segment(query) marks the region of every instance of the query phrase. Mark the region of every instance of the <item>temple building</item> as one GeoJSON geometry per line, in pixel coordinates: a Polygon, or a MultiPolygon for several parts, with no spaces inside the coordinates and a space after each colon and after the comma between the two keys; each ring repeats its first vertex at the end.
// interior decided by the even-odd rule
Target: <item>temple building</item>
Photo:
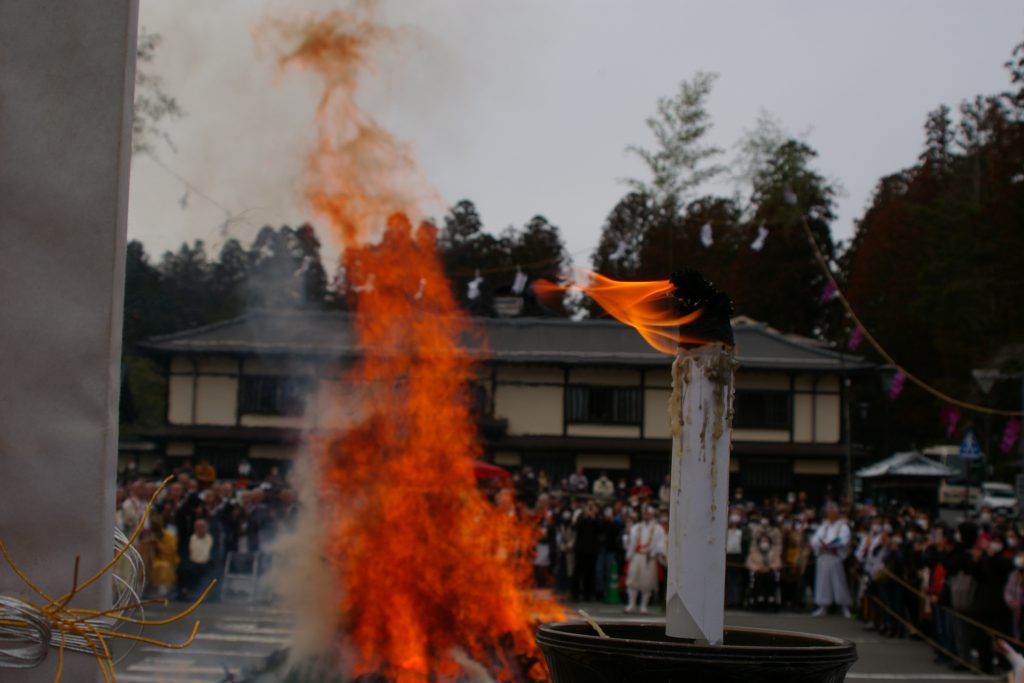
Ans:
{"type": "MultiPolygon", "coordinates": [[[[651,349],[633,329],[611,320],[572,321],[559,318],[477,318],[483,339],[466,343],[481,361],[471,397],[479,417],[482,458],[513,470],[527,465],[557,480],[581,465],[590,475],[605,470],[615,479],[640,477],[656,486],[669,469],[670,435],[667,405],[671,389],[671,357],[651,349]]],[[[166,425],[143,435],[159,458],[207,458],[222,471],[230,471],[244,457],[259,469],[291,460],[304,443],[304,436],[339,424],[339,399],[345,397],[344,368],[360,355],[349,314],[337,312],[259,311],[231,320],[149,340],[141,348],[162,362],[168,375],[166,425]]],[[[844,406],[849,378],[873,370],[862,357],[836,352],[810,339],[783,334],[762,323],[738,316],[733,322],[738,363],[730,488],[742,487],[748,497],[797,491],[842,493],[848,466],[862,465],[861,454],[849,441],[844,406]]]]}

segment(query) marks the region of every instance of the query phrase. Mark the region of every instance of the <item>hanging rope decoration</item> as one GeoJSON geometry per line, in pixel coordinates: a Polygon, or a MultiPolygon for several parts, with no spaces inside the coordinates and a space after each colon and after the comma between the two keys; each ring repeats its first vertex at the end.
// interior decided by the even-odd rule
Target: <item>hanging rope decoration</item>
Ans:
{"type": "Polygon", "coordinates": [[[183,643],[168,643],[140,636],[142,628],[174,623],[190,615],[205,599],[216,584],[213,580],[194,603],[182,612],[165,619],[151,620],[136,615],[147,604],[167,604],[166,600],[142,600],[140,596],[145,584],[144,562],[134,543],[143,529],[159,495],[174,478],[168,476],[153,494],[130,537],[115,529],[115,552],[113,558],[101,569],[84,581],[79,582],[79,561],[76,557],[71,590],[56,599],[45,592],[22,571],[1,540],[0,553],[8,565],[30,591],[44,602],[37,602],[0,595],[0,668],[29,668],[37,666],[44,660],[50,647],[56,647],[58,659],[54,683],[61,681],[65,649],[69,649],[94,656],[105,683],[116,683],[115,663],[108,645],[113,638],[170,649],[184,649],[195,640],[200,623],[196,621],[188,638],[183,643]],[[101,611],[70,606],[73,599],[83,590],[108,573],[114,584],[114,605],[109,609],[101,611]],[[135,634],[122,633],[119,629],[126,624],[138,626],[140,631],[135,634]]]}
{"type": "Polygon", "coordinates": [[[1024,411],[989,408],[985,406],[954,398],[932,386],[909,371],[895,360],[869,331],[857,315],[836,281],[826,260],[815,240],[806,216],[801,215],[801,224],[806,237],[811,246],[816,259],[834,293],[834,298],[840,301],[847,315],[863,337],[888,364],[894,366],[899,376],[939,399],[954,406],[979,413],[1015,417],[1024,416],[1024,411]]]}

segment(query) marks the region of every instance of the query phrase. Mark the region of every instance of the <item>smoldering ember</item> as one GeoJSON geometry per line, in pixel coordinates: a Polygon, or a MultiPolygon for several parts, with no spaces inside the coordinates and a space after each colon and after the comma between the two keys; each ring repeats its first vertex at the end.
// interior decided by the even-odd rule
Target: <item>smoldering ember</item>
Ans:
{"type": "MultiPolygon", "coordinates": [[[[453,0],[424,13],[390,0],[341,1],[335,9],[141,6],[135,1],[0,4],[2,145],[0,263],[3,396],[0,434],[0,681],[489,683],[1024,680],[1022,494],[1024,487],[1024,323],[1019,270],[1024,182],[1024,42],[1012,50],[1002,91],[923,105],[924,148],[899,171],[877,150],[877,188],[849,233],[840,181],[858,182],[855,157],[830,142],[829,131],[860,111],[838,94],[830,117],[809,106],[810,126],[764,114],[729,150],[713,126],[722,97],[759,96],[765,66],[830,98],[832,83],[784,60],[783,47],[719,74],[697,71],[680,8],[651,5],[645,13],[679,29],[659,63],[625,77],[616,60],[644,52],[620,7],[545,9],[574,58],[520,53],[513,79],[492,22],[522,46],[544,43],[530,6],[479,8],[453,0]],[[496,232],[469,198],[450,204],[453,181],[472,189],[549,212],[496,232]],[[603,224],[579,231],[603,190],[589,187],[609,140],[629,153],[609,179],[626,179],[603,224]],[[586,111],[592,85],[578,65],[563,85],[542,97],[541,85],[563,79],[563,60],[599,70],[602,108],[568,126],[561,108],[586,111]],[[503,135],[484,134],[495,105],[519,118],[503,135]],[[613,120],[632,105],[655,112],[629,133],[613,120]],[[676,81],[675,92],[637,103],[647,85],[676,81]],[[506,97],[547,107],[547,128],[506,97]],[[590,40],[614,30],[622,42],[589,52],[590,40]],[[490,149],[486,170],[476,165],[474,147],[490,149]]],[[[961,7],[919,15],[897,48],[874,36],[894,74],[917,52],[945,59],[929,42],[956,16],[962,51],[949,88],[993,40],[970,50],[961,7]]],[[[870,6],[791,19],[844,51],[832,28],[881,11],[870,6]]],[[[908,136],[873,110],[843,131],[859,145],[908,136]]],[[[874,99],[887,98],[867,47],[852,56],[874,99]]],[[[800,50],[800,60],[840,73],[833,56],[800,50]]],[[[997,16],[994,3],[968,15],[979,26],[997,16]]],[[[898,89],[927,91],[906,72],[898,89]]],[[[661,45],[651,24],[642,42],[661,45]]]]}

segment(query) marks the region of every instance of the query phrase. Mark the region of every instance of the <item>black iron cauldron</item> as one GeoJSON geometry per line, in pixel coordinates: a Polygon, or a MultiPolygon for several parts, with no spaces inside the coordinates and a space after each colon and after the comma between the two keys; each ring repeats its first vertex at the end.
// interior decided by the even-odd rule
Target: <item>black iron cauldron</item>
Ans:
{"type": "Polygon", "coordinates": [[[749,628],[725,628],[723,644],[717,646],[700,644],[666,636],[664,624],[621,621],[598,622],[609,638],[601,638],[591,625],[582,620],[541,625],[537,634],[537,642],[547,659],[553,683],[623,683],[632,681],[656,683],[840,683],[857,658],[855,644],[841,639],[812,634],[749,628]]]}

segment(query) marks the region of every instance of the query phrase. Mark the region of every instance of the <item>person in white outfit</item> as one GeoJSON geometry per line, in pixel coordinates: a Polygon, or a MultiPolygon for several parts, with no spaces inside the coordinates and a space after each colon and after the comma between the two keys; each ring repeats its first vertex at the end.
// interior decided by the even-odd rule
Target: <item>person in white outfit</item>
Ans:
{"type": "Polygon", "coordinates": [[[851,534],[848,524],[840,517],[838,506],[830,502],[826,507],[827,519],[817,529],[811,539],[811,547],[817,558],[816,568],[814,598],[818,607],[812,616],[824,616],[832,604],[838,605],[846,617],[850,616],[849,608],[851,601],[843,564],[850,550],[851,534]]]}
{"type": "Polygon", "coordinates": [[[626,579],[628,603],[624,610],[628,613],[635,611],[639,595],[639,612],[646,613],[651,595],[658,589],[658,561],[665,556],[666,534],[662,526],[654,520],[654,509],[648,506],[643,510],[643,520],[630,528],[626,556],[629,564],[626,579]]]}

